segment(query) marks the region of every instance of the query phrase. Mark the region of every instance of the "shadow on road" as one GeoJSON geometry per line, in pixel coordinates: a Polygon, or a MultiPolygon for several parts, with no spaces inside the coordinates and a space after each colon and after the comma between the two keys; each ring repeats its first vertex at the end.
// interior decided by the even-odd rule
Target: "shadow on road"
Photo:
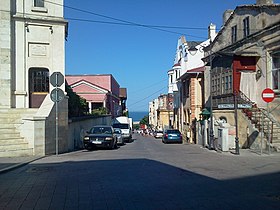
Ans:
{"type": "Polygon", "coordinates": [[[280,201],[280,173],[266,174],[259,176],[245,177],[237,179],[227,180],[218,180],[198,174],[156,161],[147,159],[123,159],[119,160],[73,161],[59,163],[31,164],[5,174],[0,175],[1,180],[0,185],[1,192],[0,199],[0,208],[15,209],[14,207],[26,207],[34,209],[43,204],[50,209],[169,209],[271,209],[279,209],[280,201]],[[30,202],[33,198],[34,202],[30,202]]]}

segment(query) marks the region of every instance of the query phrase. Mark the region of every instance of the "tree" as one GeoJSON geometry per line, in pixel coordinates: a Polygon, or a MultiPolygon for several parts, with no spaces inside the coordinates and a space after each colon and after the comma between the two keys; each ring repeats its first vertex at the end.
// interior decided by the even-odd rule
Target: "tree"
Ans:
{"type": "Polygon", "coordinates": [[[65,85],[65,90],[67,93],[68,98],[69,96],[68,103],[68,115],[71,119],[71,117],[75,117],[87,115],[88,111],[88,107],[85,99],[84,99],[78,95],[74,92],[73,91],[71,87],[66,82],[65,85]]]}
{"type": "Polygon", "coordinates": [[[140,121],[140,124],[145,125],[147,125],[148,127],[149,123],[149,117],[148,116],[144,116],[140,121]]]}

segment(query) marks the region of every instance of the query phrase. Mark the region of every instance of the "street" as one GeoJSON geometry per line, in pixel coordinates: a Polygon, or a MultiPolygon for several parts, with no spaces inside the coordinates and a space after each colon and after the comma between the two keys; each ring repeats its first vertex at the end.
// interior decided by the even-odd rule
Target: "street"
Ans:
{"type": "Polygon", "coordinates": [[[109,209],[116,210],[120,209],[127,210],[168,209],[172,210],[183,209],[279,209],[280,203],[280,166],[279,155],[261,156],[242,150],[240,156],[208,150],[197,145],[177,144],[163,144],[160,139],[156,139],[150,136],[142,136],[135,133],[134,141],[114,150],[105,150],[105,149],[90,151],[85,150],[46,157],[14,170],[0,175],[0,209],[59,209],[109,209]]]}

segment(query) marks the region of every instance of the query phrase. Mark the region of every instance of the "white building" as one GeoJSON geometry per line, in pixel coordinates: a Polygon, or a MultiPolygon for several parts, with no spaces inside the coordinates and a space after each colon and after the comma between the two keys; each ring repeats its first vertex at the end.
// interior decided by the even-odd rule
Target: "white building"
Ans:
{"type": "Polygon", "coordinates": [[[158,105],[159,107],[158,99],[154,99],[153,101],[149,102],[149,124],[153,127],[151,128],[156,128],[157,126],[157,121],[158,117],[157,115],[158,105]]]}
{"type": "MultiPolygon", "coordinates": [[[[65,75],[65,39],[67,35],[67,22],[63,17],[63,0],[53,0],[49,1],[35,0],[1,0],[0,23],[0,90],[0,113],[6,113],[9,118],[14,118],[12,121],[20,123],[12,125],[15,129],[14,132],[18,132],[26,146],[27,154],[45,154],[54,152],[54,128],[51,122],[54,120],[53,109],[54,104],[50,98],[50,93],[53,88],[50,84],[50,75],[54,72],[59,72],[65,75]]],[[[68,121],[67,116],[67,99],[60,103],[60,126],[68,121]]],[[[6,118],[1,116],[1,121],[5,122],[6,118]]],[[[64,91],[64,83],[60,88],[64,91]]],[[[0,136],[5,136],[1,132],[0,136]]],[[[5,150],[9,151],[8,146],[5,150]]],[[[60,145],[62,149],[64,145],[60,145]]],[[[0,154],[4,156],[8,154],[0,154]]]]}
{"type": "Polygon", "coordinates": [[[204,56],[204,47],[209,46],[210,40],[214,40],[216,33],[216,27],[214,24],[210,24],[208,28],[208,39],[203,42],[189,41],[187,42],[185,37],[181,36],[178,40],[177,45],[173,68],[170,70],[168,72],[169,81],[168,88],[169,93],[173,93],[174,97],[174,115],[173,120],[174,118],[173,126],[178,129],[182,130],[184,122],[185,124],[187,120],[186,114],[183,111],[184,108],[181,99],[180,95],[183,95],[182,90],[186,90],[186,88],[181,87],[182,85],[180,81],[179,81],[181,77],[189,71],[195,69],[200,68],[204,66],[204,62],[201,60],[204,56]],[[195,54],[193,52],[195,48],[195,54]]]}

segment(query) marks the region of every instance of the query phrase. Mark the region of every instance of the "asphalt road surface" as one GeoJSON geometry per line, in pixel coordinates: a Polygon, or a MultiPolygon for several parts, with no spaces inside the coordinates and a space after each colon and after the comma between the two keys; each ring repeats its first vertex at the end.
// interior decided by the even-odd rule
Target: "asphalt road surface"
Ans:
{"type": "Polygon", "coordinates": [[[58,210],[79,209],[83,210],[92,209],[156,210],[197,209],[223,209],[228,210],[251,209],[258,210],[280,209],[280,155],[261,156],[245,151],[239,156],[226,153],[219,153],[202,148],[198,145],[174,144],[163,144],[161,140],[150,137],[143,137],[136,134],[133,142],[114,150],[79,151],[60,155],[46,157],[14,170],[0,175],[0,209],[51,209],[58,210]]]}

